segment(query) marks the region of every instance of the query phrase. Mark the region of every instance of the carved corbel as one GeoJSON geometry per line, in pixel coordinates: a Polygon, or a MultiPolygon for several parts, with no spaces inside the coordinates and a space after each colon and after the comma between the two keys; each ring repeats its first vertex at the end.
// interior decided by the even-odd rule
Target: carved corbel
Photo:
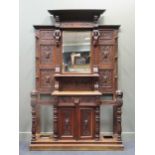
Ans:
{"type": "Polygon", "coordinates": [[[58,15],[57,15],[53,18],[55,18],[55,23],[56,21],[55,26],[58,27],[60,26],[60,19],[58,15]]]}
{"type": "Polygon", "coordinates": [[[60,45],[61,37],[61,32],[58,28],[57,30],[55,30],[53,35],[55,39],[56,43],[56,46],[59,46],[60,45]]]}
{"type": "Polygon", "coordinates": [[[99,30],[93,30],[92,37],[94,47],[95,46],[97,46],[97,44],[100,34],[99,30]]]}

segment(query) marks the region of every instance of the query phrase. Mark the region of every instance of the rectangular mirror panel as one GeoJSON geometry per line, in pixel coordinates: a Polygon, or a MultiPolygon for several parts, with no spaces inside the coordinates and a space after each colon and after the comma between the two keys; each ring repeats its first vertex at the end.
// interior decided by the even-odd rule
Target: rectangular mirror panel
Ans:
{"type": "Polygon", "coordinates": [[[90,73],[90,68],[91,46],[91,32],[89,31],[64,31],[63,34],[63,47],[62,51],[63,55],[63,65],[62,63],[63,72],[67,72],[84,73],[90,73]]]}

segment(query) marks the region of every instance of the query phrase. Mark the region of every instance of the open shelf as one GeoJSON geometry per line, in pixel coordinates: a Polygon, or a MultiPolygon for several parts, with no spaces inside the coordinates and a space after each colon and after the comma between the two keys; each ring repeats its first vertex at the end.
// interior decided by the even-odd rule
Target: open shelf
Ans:
{"type": "Polygon", "coordinates": [[[57,96],[68,96],[73,95],[77,96],[75,95],[80,96],[78,95],[82,96],[85,96],[92,95],[90,96],[95,95],[102,95],[102,93],[98,91],[54,91],[52,94],[52,95],[57,96]]]}

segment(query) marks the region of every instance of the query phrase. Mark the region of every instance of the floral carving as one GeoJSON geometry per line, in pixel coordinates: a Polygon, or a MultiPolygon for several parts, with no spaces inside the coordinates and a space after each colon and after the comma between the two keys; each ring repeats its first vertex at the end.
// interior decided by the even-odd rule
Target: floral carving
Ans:
{"type": "Polygon", "coordinates": [[[112,70],[108,69],[100,71],[100,84],[99,85],[103,87],[112,87],[112,70]]]}
{"type": "Polygon", "coordinates": [[[112,46],[109,46],[105,45],[107,46],[102,46],[100,47],[101,55],[100,60],[101,64],[107,64],[112,63],[112,55],[113,57],[112,53],[112,49],[111,51],[112,46]]]}
{"type": "Polygon", "coordinates": [[[41,70],[41,83],[40,83],[42,88],[45,87],[49,88],[53,85],[51,84],[54,84],[54,79],[52,75],[54,74],[52,74],[53,70],[41,70]]]}
{"type": "Polygon", "coordinates": [[[50,45],[42,45],[41,48],[41,59],[40,57],[41,64],[51,64],[52,62],[52,46],[50,45]]]}

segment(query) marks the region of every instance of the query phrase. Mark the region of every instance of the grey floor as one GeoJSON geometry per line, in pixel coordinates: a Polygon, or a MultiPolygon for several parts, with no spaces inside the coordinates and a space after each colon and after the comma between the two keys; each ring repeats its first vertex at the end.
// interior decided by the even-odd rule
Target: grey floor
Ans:
{"type": "Polygon", "coordinates": [[[124,142],[125,150],[123,151],[29,151],[28,147],[28,143],[24,141],[21,141],[19,145],[19,155],[135,155],[135,142],[133,141],[128,141],[124,142]]]}

